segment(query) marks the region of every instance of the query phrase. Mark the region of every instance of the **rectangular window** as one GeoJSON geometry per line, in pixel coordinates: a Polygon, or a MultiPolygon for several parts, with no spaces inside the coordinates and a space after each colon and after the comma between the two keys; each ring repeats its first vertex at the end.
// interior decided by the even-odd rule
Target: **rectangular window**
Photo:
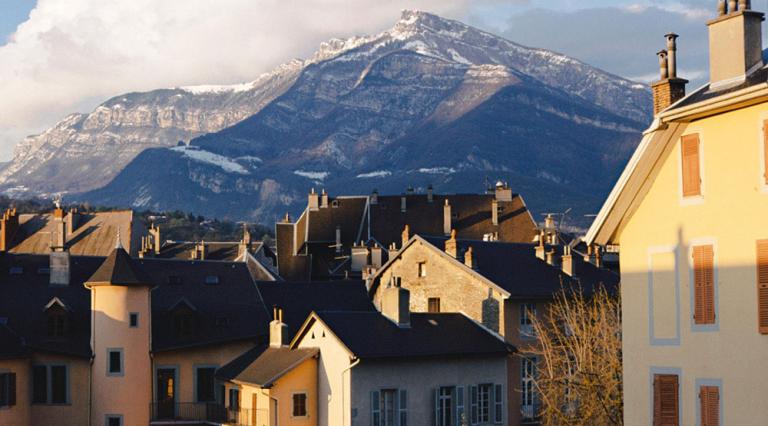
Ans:
{"type": "Polygon", "coordinates": [[[213,402],[216,400],[215,395],[215,367],[198,367],[196,370],[196,392],[197,402],[213,402]]]}
{"type": "Polygon", "coordinates": [[[123,422],[122,421],[123,419],[121,415],[113,415],[109,414],[111,415],[106,415],[105,426],[123,426],[123,422]]]}
{"type": "Polygon", "coordinates": [[[524,303],[519,305],[520,307],[520,333],[521,337],[525,337],[529,338],[535,336],[535,333],[533,323],[533,318],[536,313],[536,305],[533,303],[524,303]]]}
{"type": "Polygon", "coordinates": [[[757,242],[756,270],[758,295],[757,293],[758,305],[758,325],[760,334],[768,334],[768,240],[761,240],[757,242]]]}
{"type": "Polygon", "coordinates": [[[123,374],[123,349],[107,349],[107,376],[119,376],[123,374]]]}
{"type": "Polygon", "coordinates": [[[408,405],[407,400],[407,392],[403,389],[398,390],[399,396],[399,403],[398,407],[399,417],[399,422],[400,420],[399,426],[407,426],[407,409],[408,405]]]}
{"type": "Polygon", "coordinates": [[[424,262],[419,262],[418,265],[418,277],[425,277],[427,276],[426,263],[424,262]]]}
{"type": "Polygon", "coordinates": [[[380,390],[381,399],[380,403],[381,409],[381,426],[396,426],[396,411],[395,406],[396,402],[397,390],[380,390]]]}
{"type": "Polygon", "coordinates": [[[535,418],[536,414],[536,402],[535,385],[534,381],[536,372],[536,359],[533,357],[524,357],[521,361],[521,410],[524,418],[529,419],[535,418]]]}
{"type": "Polygon", "coordinates": [[[694,285],[694,318],[695,324],[702,325],[715,324],[714,277],[714,254],[712,245],[706,245],[693,247],[694,285]]]}
{"type": "Polygon", "coordinates": [[[239,410],[240,402],[240,394],[239,389],[233,388],[232,387],[229,391],[229,407],[230,411],[235,411],[239,410]]]}
{"type": "Polygon", "coordinates": [[[440,298],[429,298],[428,301],[428,312],[431,313],[439,313],[441,312],[440,305],[440,298]]]}
{"type": "Polygon", "coordinates": [[[381,419],[380,400],[380,393],[377,391],[371,391],[371,426],[380,426],[381,419]]]}
{"type": "Polygon", "coordinates": [[[294,393],[292,399],[293,406],[292,407],[292,417],[307,417],[307,393],[294,393]]]}
{"type": "Polygon", "coordinates": [[[503,420],[503,394],[502,387],[499,383],[494,386],[494,423],[501,424],[503,420]]]}
{"type": "Polygon", "coordinates": [[[677,426],[679,417],[678,412],[678,399],[679,392],[677,375],[659,374],[654,376],[654,402],[653,426],[677,426]]]}
{"type": "Polygon", "coordinates": [[[47,320],[47,329],[49,337],[64,337],[66,334],[66,315],[62,312],[49,312],[47,320]]]}
{"type": "Polygon", "coordinates": [[[682,169],[682,174],[683,196],[688,197],[701,195],[700,151],[700,140],[698,134],[682,136],[681,143],[682,169]]]}
{"type": "Polygon", "coordinates": [[[16,405],[16,373],[0,373],[0,407],[8,407],[16,405]]]}
{"type": "Polygon", "coordinates": [[[437,396],[438,400],[436,405],[437,411],[436,415],[437,421],[437,426],[454,426],[455,388],[453,387],[441,387],[438,389],[437,396]]]}
{"type": "Polygon", "coordinates": [[[51,404],[67,404],[68,386],[67,370],[65,366],[50,366],[51,394],[51,404]]]}
{"type": "Polygon", "coordinates": [[[491,397],[492,389],[493,385],[489,384],[482,384],[478,386],[478,423],[489,423],[491,420],[490,411],[491,401],[491,397]]]}
{"type": "Polygon", "coordinates": [[[457,424],[461,425],[468,420],[466,417],[465,406],[464,387],[458,386],[456,389],[456,412],[457,424]]]}
{"type": "Polygon", "coordinates": [[[139,323],[139,314],[134,312],[129,314],[129,327],[134,328],[138,327],[139,323]]]}
{"type": "Polygon", "coordinates": [[[700,422],[701,426],[720,426],[720,403],[719,386],[701,386],[699,391],[700,407],[700,422]]]}
{"type": "Polygon", "coordinates": [[[33,393],[32,402],[42,404],[48,403],[48,395],[47,388],[48,384],[47,373],[47,366],[41,365],[33,366],[33,393]]]}

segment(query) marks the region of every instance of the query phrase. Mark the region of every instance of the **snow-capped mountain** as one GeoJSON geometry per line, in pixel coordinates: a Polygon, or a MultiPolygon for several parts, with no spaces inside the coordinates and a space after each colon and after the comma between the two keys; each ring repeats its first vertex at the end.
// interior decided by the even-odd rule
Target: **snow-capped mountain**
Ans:
{"type": "Polygon", "coordinates": [[[115,177],[107,186],[76,196],[94,203],[158,209],[183,209],[205,214],[268,221],[286,211],[294,211],[303,204],[310,186],[324,186],[332,192],[401,192],[409,184],[422,188],[431,183],[440,191],[481,191],[486,180],[506,179],[539,211],[573,207],[585,213],[594,211],[637,141],[639,133],[651,115],[650,92],[644,87],[552,51],[525,47],[458,22],[422,12],[405,11],[395,27],[378,35],[325,42],[311,59],[293,62],[250,84],[234,86],[206,86],[118,96],[88,115],[73,115],[44,134],[29,139],[21,144],[16,157],[0,176],[4,188],[22,185],[36,192],[89,190],[115,177]],[[107,166],[102,159],[107,155],[122,160],[115,166],[107,166]],[[130,115],[115,112],[116,104],[132,111],[130,115]],[[83,126],[86,121],[102,117],[97,126],[83,126]],[[192,137],[189,146],[170,147],[192,137]],[[186,101],[176,104],[171,99],[180,95],[186,101]]]}

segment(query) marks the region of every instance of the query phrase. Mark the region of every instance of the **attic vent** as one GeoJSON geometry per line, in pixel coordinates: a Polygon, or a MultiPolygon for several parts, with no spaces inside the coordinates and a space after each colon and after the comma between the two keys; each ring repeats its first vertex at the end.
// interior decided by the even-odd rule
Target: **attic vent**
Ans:
{"type": "Polygon", "coordinates": [[[38,268],[37,273],[39,275],[49,275],[50,273],[50,268],[44,267],[40,267],[42,268],[38,268]]]}
{"type": "Polygon", "coordinates": [[[23,274],[23,268],[21,267],[11,267],[9,271],[9,274],[12,275],[19,275],[23,274]]]}
{"type": "Polygon", "coordinates": [[[181,277],[175,275],[172,275],[168,276],[168,284],[173,285],[180,285],[182,282],[181,277]]]}
{"type": "Polygon", "coordinates": [[[219,284],[219,277],[215,275],[209,275],[205,277],[205,284],[210,285],[215,285],[219,284]]]}

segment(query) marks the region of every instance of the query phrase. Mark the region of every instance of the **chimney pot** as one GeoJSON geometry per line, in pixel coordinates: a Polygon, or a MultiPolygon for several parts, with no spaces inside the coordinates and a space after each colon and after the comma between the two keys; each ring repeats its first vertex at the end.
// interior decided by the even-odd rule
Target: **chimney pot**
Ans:
{"type": "Polygon", "coordinates": [[[476,265],[475,264],[473,250],[472,246],[469,246],[467,250],[464,255],[464,262],[466,266],[472,269],[474,269],[476,265]]]}
{"type": "Polygon", "coordinates": [[[666,50],[662,50],[657,53],[659,59],[660,73],[660,78],[662,81],[669,79],[668,62],[668,53],[666,50]]]}
{"type": "Polygon", "coordinates": [[[273,319],[270,323],[270,331],[269,335],[270,341],[270,347],[277,348],[281,347],[287,344],[288,335],[287,330],[287,325],[283,321],[283,310],[275,305],[273,308],[273,319]]]}
{"type": "Polygon", "coordinates": [[[719,0],[718,3],[718,14],[719,16],[723,16],[727,14],[727,7],[726,0],[719,0]]]}
{"type": "Polygon", "coordinates": [[[498,200],[494,199],[492,200],[491,207],[492,223],[495,227],[499,225],[499,217],[498,215],[499,211],[498,200]]]}
{"type": "Polygon", "coordinates": [[[457,233],[455,229],[451,230],[451,234],[450,238],[445,243],[445,249],[446,253],[454,258],[458,258],[457,243],[456,239],[457,233]]]}
{"type": "Polygon", "coordinates": [[[314,188],[312,188],[310,193],[308,196],[308,207],[310,211],[314,211],[318,210],[319,206],[319,197],[314,188]]]}
{"type": "Polygon", "coordinates": [[[328,194],[325,189],[323,189],[320,198],[320,208],[327,208],[329,199],[328,194]]]}
{"type": "Polygon", "coordinates": [[[443,217],[444,221],[444,235],[450,235],[452,230],[452,217],[451,206],[446,198],[444,206],[444,213],[443,217]]]}
{"type": "Polygon", "coordinates": [[[728,3],[729,12],[732,14],[733,13],[737,12],[737,0],[729,0],[728,3]]]}
{"type": "Polygon", "coordinates": [[[404,247],[410,239],[411,238],[410,231],[410,227],[407,223],[402,231],[401,238],[401,242],[402,246],[400,247],[404,247]]]}
{"type": "Polygon", "coordinates": [[[730,0],[726,12],[722,13],[723,6],[719,3],[719,16],[707,23],[709,29],[710,89],[714,90],[743,82],[750,73],[762,67],[763,63],[762,52],[762,23],[765,14],[751,10],[751,2],[730,0]]]}
{"type": "Polygon", "coordinates": [[[677,72],[676,53],[677,50],[676,45],[676,40],[679,36],[674,33],[669,33],[665,35],[667,42],[667,51],[668,73],[670,79],[674,79],[677,78],[676,70],[677,72]]]}

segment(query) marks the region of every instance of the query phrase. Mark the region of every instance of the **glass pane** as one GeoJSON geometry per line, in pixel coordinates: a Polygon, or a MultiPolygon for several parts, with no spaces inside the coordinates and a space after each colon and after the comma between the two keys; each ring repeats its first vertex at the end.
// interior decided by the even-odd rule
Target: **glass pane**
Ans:
{"type": "Polygon", "coordinates": [[[51,366],[51,383],[52,395],[51,402],[59,404],[66,403],[67,389],[67,385],[66,368],[63,366],[51,366]]]}
{"type": "Polygon", "coordinates": [[[47,403],[47,368],[44,366],[35,366],[33,372],[33,403],[47,403]]]}
{"type": "Polygon", "coordinates": [[[122,355],[120,351],[110,351],[109,356],[109,373],[121,373],[121,356],[122,355]]]}
{"type": "Polygon", "coordinates": [[[214,375],[215,369],[209,367],[197,368],[197,398],[198,402],[211,402],[215,401],[215,390],[214,375]]]}

